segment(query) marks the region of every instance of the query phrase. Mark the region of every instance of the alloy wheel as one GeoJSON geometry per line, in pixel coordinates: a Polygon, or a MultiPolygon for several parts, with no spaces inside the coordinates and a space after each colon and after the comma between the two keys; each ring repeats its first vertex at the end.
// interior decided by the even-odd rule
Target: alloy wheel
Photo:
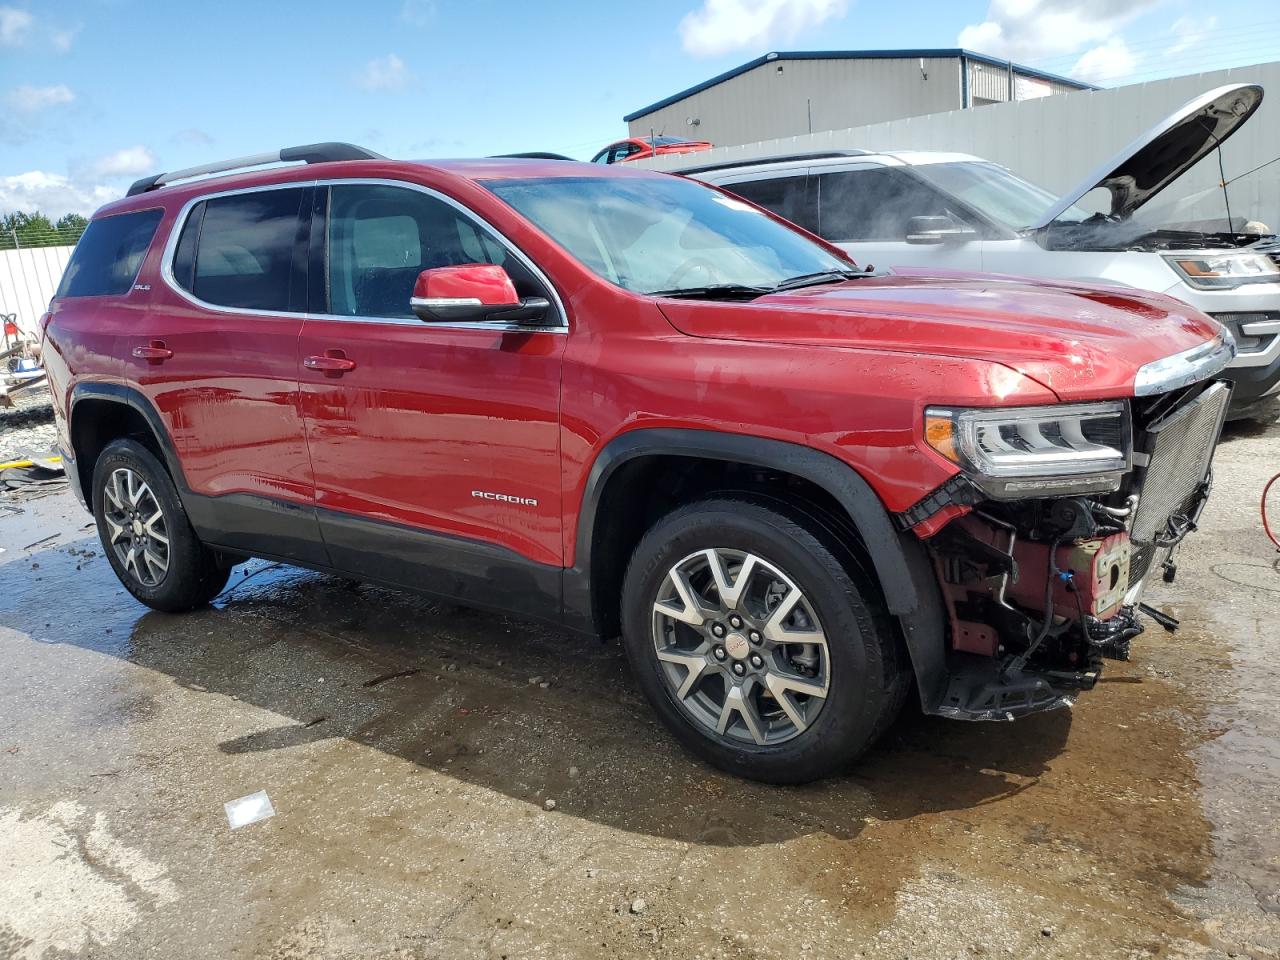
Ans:
{"type": "Polygon", "coordinates": [[[143,586],[154,587],[163,580],[168,570],[170,553],[168,531],[163,512],[153,491],[143,478],[132,469],[121,467],[112,471],[104,487],[104,517],[110,546],[125,571],[143,586]]]}
{"type": "Polygon", "coordinates": [[[689,555],[671,567],[660,585],[653,605],[652,632],[654,648],[666,684],[681,708],[703,728],[723,738],[760,745],[780,743],[798,736],[812,725],[826,701],[830,680],[830,661],[826,636],[811,603],[797,584],[778,567],[754,553],[713,547],[689,555]]]}

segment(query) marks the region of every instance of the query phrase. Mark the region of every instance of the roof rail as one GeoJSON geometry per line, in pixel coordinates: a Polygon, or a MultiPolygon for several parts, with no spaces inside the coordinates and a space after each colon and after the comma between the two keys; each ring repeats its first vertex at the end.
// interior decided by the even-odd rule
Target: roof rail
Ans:
{"type": "Polygon", "coordinates": [[[370,150],[344,142],[326,142],[283,148],[277,151],[247,156],[169,172],[164,172],[140,179],[131,185],[126,196],[133,196],[153,190],[175,181],[280,162],[294,162],[315,163],[386,158],[370,150]]]}
{"type": "Polygon", "coordinates": [[[569,161],[573,162],[575,158],[552,152],[534,151],[497,155],[493,155],[491,159],[536,159],[569,161]]]}
{"type": "Polygon", "coordinates": [[[670,170],[665,172],[684,174],[693,174],[740,167],[755,166],[773,163],[871,155],[871,151],[859,149],[802,152],[731,161],[727,161],[670,170]]]}

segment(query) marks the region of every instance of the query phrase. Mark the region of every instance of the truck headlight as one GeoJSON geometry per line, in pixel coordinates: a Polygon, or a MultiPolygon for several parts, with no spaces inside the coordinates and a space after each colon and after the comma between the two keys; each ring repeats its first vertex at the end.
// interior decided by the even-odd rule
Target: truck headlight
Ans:
{"type": "Polygon", "coordinates": [[[1191,256],[1183,254],[1166,255],[1165,259],[1191,286],[1201,289],[1221,289],[1232,288],[1251,283],[1280,282],[1280,267],[1268,256],[1251,253],[1227,253],[1219,255],[1201,255],[1191,256]]]}
{"type": "Polygon", "coordinates": [[[1032,407],[967,409],[931,407],[925,411],[925,438],[930,447],[962,468],[990,496],[1000,499],[1110,492],[1118,488],[1122,475],[1130,469],[1132,445],[1131,421],[1127,402],[1110,402],[1032,407]]]}

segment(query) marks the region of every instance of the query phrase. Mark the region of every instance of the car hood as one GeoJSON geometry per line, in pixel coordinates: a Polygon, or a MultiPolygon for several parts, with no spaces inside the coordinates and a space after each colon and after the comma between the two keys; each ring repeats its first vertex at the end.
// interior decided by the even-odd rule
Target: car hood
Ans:
{"type": "Polygon", "coordinates": [[[1222,328],[1198,310],[1163,295],[1116,287],[1099,288],[1082,284],[953,273],[902,271],[897,275],[862,279],[766,295],[746,304],[668,299],[658,302],[675,329],[696,337],[812,345],[977,359],[999,363],[1037,381],[1065,400],[1131,396],[1138,369],[1147,363],[1189,350],[1215,338],[1222,328]]]}
{"type": "Polygon", "coordinates": [[[1186,103],[1094,170],[1072,190],[1065,193],[1030,229],[1045,228],[1094,189],[1105,188],[1111,195],[1111,216],[1125,219],[1193,166],[1217,145],[1227,140],[1261,105],[1264,88],[1255,84],[1232,84],[1210,90],[1186,103]]]}

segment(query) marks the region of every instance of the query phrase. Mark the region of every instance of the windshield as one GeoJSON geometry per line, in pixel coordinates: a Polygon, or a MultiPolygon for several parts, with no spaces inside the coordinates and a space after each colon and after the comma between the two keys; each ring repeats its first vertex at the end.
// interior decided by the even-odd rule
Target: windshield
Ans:
{"type": "MultiPolygon", "coordinates": [[[[922,164],[911,167],[914,172],[991,219],[1013,230],[1021,230],[1036,222],[1058,198],[1054,194],[1015,175],[1004,167],[986,161],[960,161],[922,164]]],[[[1088,218],[1090,214],[1073,205],[1056,219],[1060,222],[1079,222],[1088,218]]]]}
{"type": "Polygon", "coordinates": [[[675,177],[593,177],[490,181],[485,186],[550,236],[592,272],[621,287],[643,295],[710,288],[755,288],[758,294],[796,277],[852,271],[854,265],[753,207],[699,183],[675,177]]]}

